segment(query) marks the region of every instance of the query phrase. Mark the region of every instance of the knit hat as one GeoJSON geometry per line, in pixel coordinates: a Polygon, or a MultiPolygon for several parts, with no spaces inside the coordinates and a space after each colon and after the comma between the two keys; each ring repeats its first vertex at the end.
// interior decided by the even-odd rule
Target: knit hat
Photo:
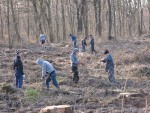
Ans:
{"type": "Polygon", "coordinates": [[[104,54],[108,54],[110,52],[106,49],[104,52],[104,54]]]}

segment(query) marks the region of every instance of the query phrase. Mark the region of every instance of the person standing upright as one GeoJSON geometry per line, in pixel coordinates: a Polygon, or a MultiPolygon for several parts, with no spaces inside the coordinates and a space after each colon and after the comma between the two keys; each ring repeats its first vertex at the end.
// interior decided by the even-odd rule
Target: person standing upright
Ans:
{"type": "Polygon", "coordinates": [[[16,84],[16,88],[22,88],[23,82],[23,78],[24,74],[23,69],[23,63],[22,63],[20,55],[19,50],[16,50],[16,54],[17,54],[16,58],[14,59],[13,66],[14,71],[15,70],[16,84]]]}
{"type": "Polygon", "coordinates": [[[92,35],[90,33],[90,39],[91,51],[92,55],[94,51],[95,54],[96,52],[94,46],[95,46],[94,39],[92,35]]]}
{"type": "Polygon", "coordinates": [[[72,34],[70,34],[70,37],[73,43],[74,48],[77,48],[77,40],[76,36],[75,36],[72,34]]]}
{"type": "Polygon", "coordinates": [[[77,57],[77,53],[79,52],[78,48],[74,48],[74,51],[73,49],[72,53],[70,57],[71,63],[71,68],[73,73],[74,73],[73,77],[73,81],[74,83],[78,83],[79,79],[78,69],[78,65],[79,63],[77,57]]]}
{"type": "Polygon", "coordinates": [[[87,45],[86,41],[87,37],[86,37],[83,39],[82,40],[81,44],[82,42],[82,52],[85,52],[86,50],[86,48],[85,48],[87,45]]]}

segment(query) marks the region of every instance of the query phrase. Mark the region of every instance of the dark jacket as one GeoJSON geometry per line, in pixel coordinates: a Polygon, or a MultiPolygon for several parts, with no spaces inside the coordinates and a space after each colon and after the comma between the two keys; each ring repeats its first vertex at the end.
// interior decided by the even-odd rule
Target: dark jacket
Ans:
{"type": "Polygon", "coordinates": [[[86,39],[82,39],[82,46],[87,46],[86,41],[86,39]]]}
{"type": "Polygon", "coordinates": [[[21,57],[19,56],[17,56],[14,61],[13,64],[13,69],[17,71],[20,71],[21,74],[24,75],[23,68],[23,64],[21,60],[21,57]]]}
{"type": "Polygon", "coordinates": [[[94,38],[91,38],[90,43],[92,45],[94,45],[94,38]]]}

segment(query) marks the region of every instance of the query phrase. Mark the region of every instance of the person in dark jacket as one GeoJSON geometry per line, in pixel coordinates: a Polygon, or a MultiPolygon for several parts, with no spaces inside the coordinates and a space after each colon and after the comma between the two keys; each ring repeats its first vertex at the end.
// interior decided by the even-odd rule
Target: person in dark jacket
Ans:
{"type": "Polygon", "coordinates": [[[106,55],[105,58],[104,58],[100,60],[104,63],[106,63],[106,65],[105,69],[108,75],[108,78],[109,82],[113,84],[114,83],[119,83],[117,82],[116,81],[114,75],[114,64],[115,66],[114,61],[112,56],[107,49],[106,51],[105,49],[104,54],[106,55]]]}
{"type": "Polygon", "coordinates": [[[15,70],[16,84],[17,89],[18,88],[22,88],[23,82],[23,78],[24,74],[23,69],[23,64],[21,60],[21,58],[19,54],[19,52],[17,49],[16,53],[17,55],[15,59],[14,58],[13,66],[14,71],[15,70]]]}
{"type": "Polygon", "coordinates": [[[91,51],[92,55],[94,51],[95,54],[96,52],[94,48],[94,44],[95,45],[93,36],[90,34],[90,39],[91,51]]]}
{"type": "Polygon", "coordinates": [[[77,48],[77,40],[76,36],[75,36],[72,34],[70,34],[70,39],[72,40],[74,48],[77,48]]]}
{"type": "Polygon", "coordinates": [[[87,46],[86,40],[87,38],[86,36],[83,40],[82,38],[82,52],[85,52],[86,50],[85,46],[87,46]]]}

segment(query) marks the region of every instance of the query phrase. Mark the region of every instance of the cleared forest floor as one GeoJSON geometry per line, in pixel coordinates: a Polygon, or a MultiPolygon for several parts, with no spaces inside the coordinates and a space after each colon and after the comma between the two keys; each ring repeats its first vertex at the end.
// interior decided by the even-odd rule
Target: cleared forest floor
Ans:
{"type": "Polygon", "coordinates": [[[91,55],[89,52],[89,47],[86,53],[79,53],[78,57],[84,64],[83,66],[79,66],[80,80],[79,84],[76,85],[72,83],[72,75],[70,65],[70,55],[73,48],[66,48],[64,43],[56,44],[52,44],[45,49],[42,50],[40,46],[34,45],[29,46],[29,49],[23,48],[21,51],[21,55],[24,66],[24,70],[26,77],[24,81],[24,85],[22,90],[17,90],[8,95],[3,87],[10,84],[12,87],[15,81],[14,73],[12,69],[12,63],[15,56],[15,49],[10,50],[3,47],[0,48],[0,78],[1,76],[0,83],[1,88],[0,99],[0,112],[17,113],[35,113],[39,112],[41,108],[52,105],[59,105],[68,104],[73,106],[75,113],[119,113],[123,110],[123,113],[147,113],[144,111],[150,112],[150,47],[150,38],[146,37],[140,39],[127,41],[103,42],[96,44],[96,50],[99,52],[95,55],[91,55]],[[52,84],[51,89],[48,93],[42,85],[43,81],[41,79],[41,68],[35,63],[37,58],[42,58],[51,62],[54,66],[57,72],[58,77],[57,78],[60,84],[61,91],[57,91],[52,84]],[[107,74],[105,71],[105,65],[100,62],[100,59],[104,57],[102,52],[106,49],[109,49],[113,56],[116,64],[115,69],[115,76],[117,80],[120,84],[116,86],[111,86],[107,81],[107,74]],[[138,95],[120,96],[120,93],[133,93],[138,95]]]}

